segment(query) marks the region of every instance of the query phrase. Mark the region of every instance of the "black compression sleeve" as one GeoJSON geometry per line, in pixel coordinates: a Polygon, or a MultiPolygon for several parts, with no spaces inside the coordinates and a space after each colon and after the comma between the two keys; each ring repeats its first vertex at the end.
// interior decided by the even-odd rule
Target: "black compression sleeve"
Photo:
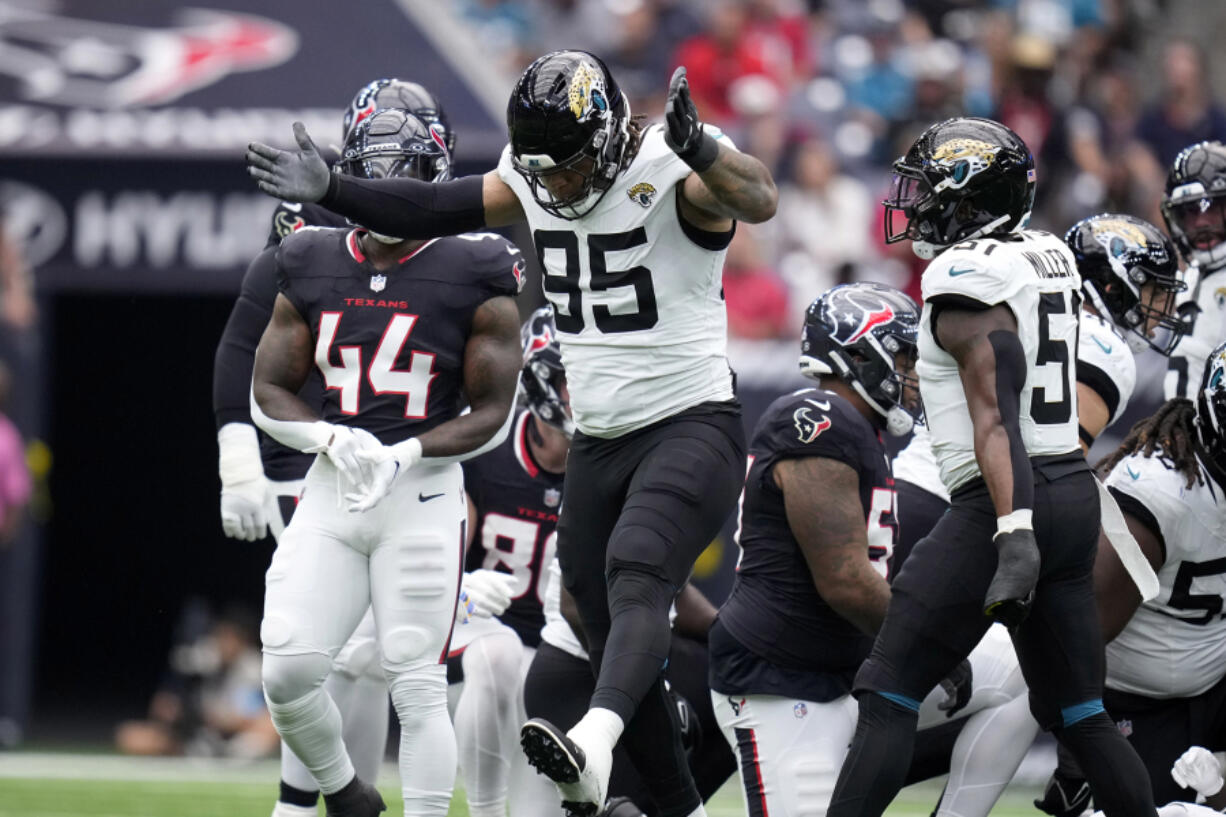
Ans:
{"type": "Polygon", "coordinates": [[[988,337],[996,357],[996,395],[1001,422],[1009,438],[1010,458],[1013,477],[1013,510],[1034,509],[1033,471],[1022,438],[1020,428],[1020,398],[1027,371],[1025,353],[1017,333],[1001,330],[991,332],[988,337]]]}
{"type": "Polygon", "coordinates": [[[409,178],[363,179],[334,174],[330,178],[328,190],[320,202],[325,207],[377,232],[406,239],[425,239],[462,233],[478,229],[485,225],[482,176],[468,176],[451,181],[431,183],[409,178]]]}
{"type": "Polygon", "coordinates": [[[229,422],[251,423],[249,397],[255,352],[270,317],[277,293],[275,253],[277,249],[273,248],[264,251],[253,260],[243,281],[240,295],[234,306],[216,350],[213,378],[213,402],[216,424],[219,429],[229,422]]]}

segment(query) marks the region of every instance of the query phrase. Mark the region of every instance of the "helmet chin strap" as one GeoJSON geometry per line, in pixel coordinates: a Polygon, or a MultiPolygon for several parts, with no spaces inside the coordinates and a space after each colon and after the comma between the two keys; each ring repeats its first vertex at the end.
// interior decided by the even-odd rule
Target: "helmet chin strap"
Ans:
{"type": "Polygon", "coordinates": [[[914,419],[911,414],[899,405],[894,405],[887,409],[871,397],[861,383],[857,380],[852,380],[850,384],[855,392],[876,412],[886,419],[886,432],[892,436],[903,436],[911,432],[914,426],[914,419]]]}
{"type": "MultiPolygon", "coordinates": [[[[915,255],[924,260],[932,260],[938,254],[954,244],[960,243],[978,238],[990,233],[1009,220],[1010,216],[1005,215],[987,224],[975,231],[949,244],[940,244],[919,240],[913,241],[911,247],[915,255]]],[[[1029,221],[1029,213],[1019,221],[1019,228],[1029,221]]]]}
{"type": "Polygon", "coordinates": [[[1213,271],[1226,265],[1226,242],[1222,242],[1207,250],[1192,250],[1190,253],[1192,261],[1201,269],[1205,271],[1213,271]]]}

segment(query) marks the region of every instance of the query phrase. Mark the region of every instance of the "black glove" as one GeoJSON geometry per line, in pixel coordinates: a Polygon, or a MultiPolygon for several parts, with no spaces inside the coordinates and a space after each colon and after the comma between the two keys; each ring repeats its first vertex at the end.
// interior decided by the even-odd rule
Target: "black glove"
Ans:
{"type": "Polygon", "coordinates": [[[332,174],[301,122],[294,122],[293,129],[295,139],[301,151],[296,152],[284,151],[256,142],[249,144],[246,156],[248,173],[257,180],[259,188],[266,193],[284,200],[299,202],[317,202],[327,193],[332,174]]]}
{"type": "Polygon", "coordinates": [[[1010,628],[1016,627],[1025,619],[1032,602],[1041,567],[1041,558],[1033,530],[1026,528],[1018,528],[1011,531],[997,533],[993,540],[998,552],[998,566],[985,596],[984,613],[1010,628]]]}
{"type": "Polygon", "coordinates": [[[695,171],[700,173],[708,169],[717,158],[719,149],[717,141],[703,130],[689,92],[685,66],[679,66],[671,77],[665,115],[666,126],[665,141],[672,150],[695,171]]]}
{"type": "Polygon", "coordinates": [[[940,684],[947,697],[938,705],[938,709],[945,712],[947,718],[951,718],[968,704],[972,696],[973,688],[973,677],[972,668],[968,660],[963,659],[954,669],[940,684]]]}

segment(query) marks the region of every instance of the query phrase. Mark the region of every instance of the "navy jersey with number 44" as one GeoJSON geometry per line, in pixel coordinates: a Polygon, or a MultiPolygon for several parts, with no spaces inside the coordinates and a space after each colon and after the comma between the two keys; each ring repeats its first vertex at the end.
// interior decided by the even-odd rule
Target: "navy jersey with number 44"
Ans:
{"type": "MultiPolygon", "coordinates": [[[[898,532],[894,516],[895,493],[888,459],[877,430],[843,398],[823,390],[805,389],[777,399],[758,422],[749,447],[749,466],[742,504],[738,537],[741,555],[733,590],[719,613],[719,622],[737,644],[723,646],[721,660],[712,662],[712,686],[723,693],[777,694],[817,701],[829,700],[846,693],[856,670],[868,653],[873,640],[831,608],[818,594],[808,565],[788,523],[783,494],[774,481],[774,466],[784,459],[823,458],[839,461],[857,471],[860,499],[866,521],[869,556],[875,568],[885,577],[898,532]]],[[[809,501],[821,504],[820,494],[809,501]]]]}
{"type": "Polygon", "coordinates": [[[428,241],[384,271],[375,268],[360,249],[360,230],[305,228],[286,236],[276,251],[279,287],[310,327],[314,348],[314,362],[324,384],[322,414],[327,421],[364,428],[388,444],[422,433],[458,415],[462,408],[463,358],[476,308],[492,297],[518,294],[525,264],[517,247],[494,233],[473,233],[428,241]]]}
{"type": "Polygon", "coordinates": [[[530,412],[522,409],[507,440],[495,450],[464,463],[465,487],[477,510],[474,537],[466,558],[465,570],[492,569],[510,573],[516,580],[512,603],[498,620],[515,630],[525,645],[535,647],[540,643],[544,617],[545,573],[556,552],[556,529],[562,497],[564,474],[545,471],[533,460],[528,443],[530,412]]]}

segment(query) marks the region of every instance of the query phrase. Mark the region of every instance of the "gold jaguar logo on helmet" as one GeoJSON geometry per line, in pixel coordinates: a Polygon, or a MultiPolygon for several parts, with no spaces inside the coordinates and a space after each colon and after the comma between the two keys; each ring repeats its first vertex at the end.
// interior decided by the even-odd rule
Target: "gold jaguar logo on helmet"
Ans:
{"type": "Polygon", "coordinates": [[[1001,146],[974,139],[960,138],[950,140],[942,144],[933,152],[932,161],[939,166],[949,170],[950,175],[939,183],[938,188],[961,188],[972,178],[990,167],[995,161],[1001,146]]]}
{"type": "MultiPolygon", "coordinates": [[[[1148,243],[1145,234],[1138,226],[1123,219],[1101,219],[1094,222],[1092,230],[1094,236],[1099,242],[1112,249],[1106,242],[1112,237],[1116,237],[1132,245],[1143,247],[1148,243]]],[[[1113,252],[1117,256],[1120,252],[1113,252]]]]}
{"type": "Polygon", "coordinates": [[[631,200],[645,208],[650,208],[658,191],[652,184],[645,182],[640,182],[628,189],[627,193],[631,200]]]}
{"type": "Polygon", "coordinates": [[[600,71],[587,62],[580,62],[571,78],[568,89],[568,101],[570,110],[579,122],[585,122],[594,115],[599,116],[609,109],[604,81],[600,71]]]}

